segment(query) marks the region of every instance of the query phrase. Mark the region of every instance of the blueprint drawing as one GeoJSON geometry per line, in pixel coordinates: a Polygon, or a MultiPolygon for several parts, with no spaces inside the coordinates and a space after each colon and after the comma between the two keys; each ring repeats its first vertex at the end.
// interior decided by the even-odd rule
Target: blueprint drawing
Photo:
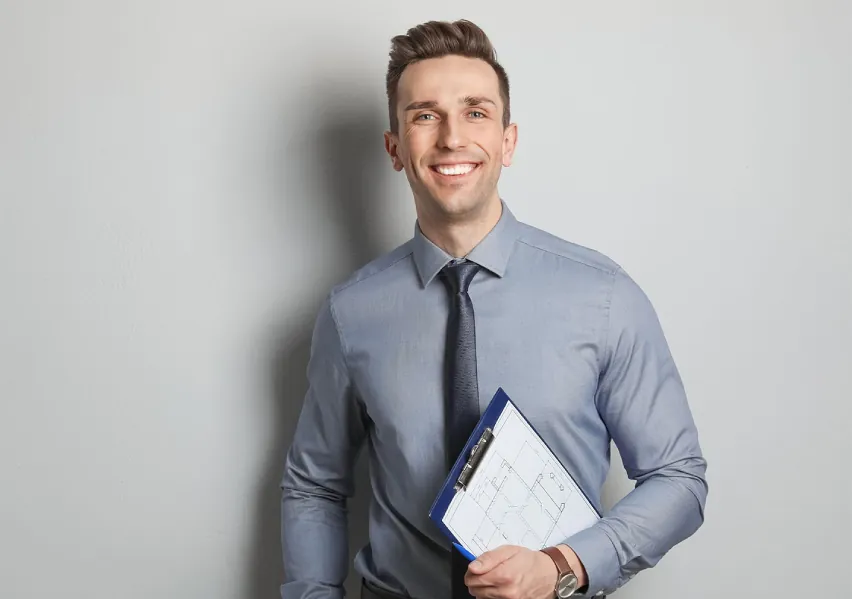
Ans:
{"type": "Polygon", "coordinates": [[[510,401],[498,419],[493,429],[494,437],[466,489],[456,494],[443,518],[448,528],[471,553],[477,555],[505,544],[519,545],[532,549],[539,549],[565,541],[569,536],[593,524],[599,517],[571,477],[510,401]]]}

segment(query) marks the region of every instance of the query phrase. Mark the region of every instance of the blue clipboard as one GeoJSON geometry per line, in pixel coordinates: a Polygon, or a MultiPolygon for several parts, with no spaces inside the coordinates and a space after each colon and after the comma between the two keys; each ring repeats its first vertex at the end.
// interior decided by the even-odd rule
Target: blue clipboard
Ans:
{"type": "MultiPolygon", "coordinates": [[[[429,512],[429,517],[452,543],[467,559],[472,560],[476,558],[449,529],[443,522],[443,518],[457,492],[463,492],[464,485],[472,474],[487,449],[488,443],[494,437],[490,434],[508,403],[512,403],[516,410],[523,416],[521,412],[501,387],[496,392],[469,438],[462,452],[457,458],[429,512]]],[[[592,510],[601,518],[600,513],[582,489],[580,489],[592,510]]],[[[541,440],[541,436],[524,416],[524,418],[541,440]]],[[[545,446],[553,453],[548,444],[542,439],[545,446]]]]}

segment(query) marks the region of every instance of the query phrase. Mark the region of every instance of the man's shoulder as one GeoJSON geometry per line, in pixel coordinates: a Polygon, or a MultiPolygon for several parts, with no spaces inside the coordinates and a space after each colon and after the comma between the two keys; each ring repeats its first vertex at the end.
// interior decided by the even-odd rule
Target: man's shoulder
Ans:
{"type": "Polygon", "coordinates": [[[526,246],[535,250],[553,255],[563,259],[567,265],[574,265],[595,270],[605,275],[613,276],[621,270],[621,266],[614,260],[607,255],[595,249],[581,245],[525,223],[520,222],[519,227],[518,241],[526,246]]]}
{"type": "Polygon", "coordinates": [[[395,277],[394,268],[407,259],[413,253],[413,240],[409,240],[394,249],[379,256],[349,274],[347,278],[333,287],[329,295],[335,302],[373,292],[382,293],[382,284],[386,283],[386,276],[395,277]]]}

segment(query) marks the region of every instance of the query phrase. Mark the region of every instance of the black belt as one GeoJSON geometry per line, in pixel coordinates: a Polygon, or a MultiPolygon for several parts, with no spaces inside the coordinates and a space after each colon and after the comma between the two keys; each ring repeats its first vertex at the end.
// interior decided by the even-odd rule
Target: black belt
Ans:
{"type": "Polygon", "coordinates": [[[405,595],[401,595],[380,589],[366,580],[362,578],[361,599],[407,599],[405,595]]]}
{"type": "MultiPolygon", "coordinates": [[[[378,588],[374,585],[362,578],[361,599],[408,599],[407,596],[398,594],[378,588]]],[[[606,599],[606,595],[601,595],[599,599],[606,599]]]]}

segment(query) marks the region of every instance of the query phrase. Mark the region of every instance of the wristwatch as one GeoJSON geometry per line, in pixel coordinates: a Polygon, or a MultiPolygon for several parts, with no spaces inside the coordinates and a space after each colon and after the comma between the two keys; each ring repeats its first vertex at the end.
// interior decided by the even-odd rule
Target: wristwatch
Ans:
{"type": "Polygon", "coordinates": [[[565,599],[572,596],[577,591],[578,585],[578,579],[560,550],[556,547],[547,547],[540,550],[549,556],[554,562],[558,571],[556,584],[554,589],[556,599],[565,599]]]}

